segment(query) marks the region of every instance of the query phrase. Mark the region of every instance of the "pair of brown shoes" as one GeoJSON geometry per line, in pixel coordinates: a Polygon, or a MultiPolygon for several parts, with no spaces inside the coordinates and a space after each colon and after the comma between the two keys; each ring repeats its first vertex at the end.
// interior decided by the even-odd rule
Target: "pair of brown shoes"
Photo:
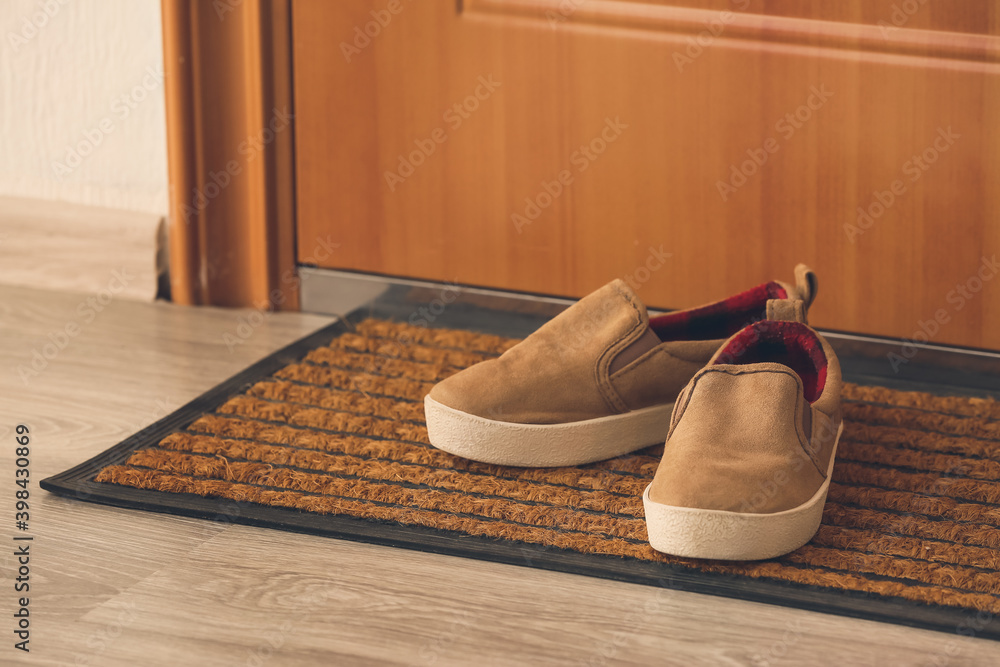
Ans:
{"type": "Polygon", "coordinates": [[[825,340],[806,324],[806,312],[817,292],[816,276],[804,265],[797,266],[795,285],[772,281],[709,305],[650,318],[643,304],[625,283],[619,279],[588,295],[498,358],[479,363],[437,384],[424,401],[430,443],[444,451],[478,461],[511,466],[571,466],[614,457],[661,442],[666,442],[661,464],[643,496],[648,536],[652,548],[672,555],[712,559],[753,560],[779,556],[807,543],[819,527],[842,425],[840,410],[841,373],[836,355],[825,340]]]}

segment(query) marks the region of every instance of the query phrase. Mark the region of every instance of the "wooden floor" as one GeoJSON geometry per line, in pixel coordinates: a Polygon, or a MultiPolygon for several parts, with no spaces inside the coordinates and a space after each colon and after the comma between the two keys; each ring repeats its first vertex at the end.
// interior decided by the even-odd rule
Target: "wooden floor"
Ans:
{"type": "Polygon", "coordinates": [[[325,318],[295,314],[274,315],[254,329],[237,328],[246,312],[185,308],[115,300],[88,323],[81,313],[86,296],[0,287],[0,486],[3,538],[0,560],[0,664],[7,665],[532,665],[1000,665],[1000,643],[940,633],[532,569],[401,550],[210,521],[112,508],[51,495],[37,488],[37,481],[101,452],[274,349],[328,322],[325,318]],[[31,653],[13,649],[13,555],[14,427],[21,422],[31,427],[31,653]],[[34,350],[41,354],[51,332],[62,330],[71,321],[82,328],[39,374],[22,381],[18,368],[30,366],[34,350]],[[225,341],[251,334],[230,351],[225,341]]]}

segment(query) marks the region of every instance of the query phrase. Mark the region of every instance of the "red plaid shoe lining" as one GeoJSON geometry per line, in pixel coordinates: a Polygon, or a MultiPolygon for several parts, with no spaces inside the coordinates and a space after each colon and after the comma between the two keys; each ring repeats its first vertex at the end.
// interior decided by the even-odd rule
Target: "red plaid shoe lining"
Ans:
{"type": "Polygon", "coordinates": [[[715,364],[735,364],[744,365],[768,362],[780,363],[792,369],[802,380],[805,399],[811,403],[819,398],[825,386],[827,371],[827,359],[817,334],[806,325],[797,322],[775,321],[761,321],[747,327],[731,340],[716,360],[715,364]]]}
{"type": "Polygon", "coordinates": [[[766,318],[766,305],[768,300],[789,298],[786,292],[777,282],[769,282],[755,287],[720,301],[701,307],[666,314],[650,319],[650,327],[663,342],[683,340],[707,340],[728,338],[750,324],[766,318]]]}

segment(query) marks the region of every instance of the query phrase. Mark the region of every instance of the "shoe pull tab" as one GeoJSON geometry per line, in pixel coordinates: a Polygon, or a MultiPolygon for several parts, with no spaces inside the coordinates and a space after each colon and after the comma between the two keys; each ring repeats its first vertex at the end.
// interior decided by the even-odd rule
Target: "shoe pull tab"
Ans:
{"type": "Polygon", "coordinates": [[[798,264],[794,270],[797,291],[799,292],[799,297],[804,301],[804,305],[807,310],[810,307],[815,298],[818,291],[818,279],[815,273],[805,264],[798,264]]]}
{"type": "Polygon", "coordinates": [[[772,299],[767,301],[766,308],[766,316],[767,320],[776,321],[789,321],[807,324],[805,303],[801,300],[797,299],[772,299]]]}

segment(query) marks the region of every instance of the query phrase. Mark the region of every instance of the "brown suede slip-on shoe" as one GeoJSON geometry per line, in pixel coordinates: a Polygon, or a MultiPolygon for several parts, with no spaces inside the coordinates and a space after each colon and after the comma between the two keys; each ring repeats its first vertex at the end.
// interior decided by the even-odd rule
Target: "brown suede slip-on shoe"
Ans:
{"type": "Polygon", "coordinates": [[[563,466],[583,464],[624,454],[663,441],[676,395],[727,338],[751,322],[767,318],[803,321],[817,288],[815,275],[802,264],[795,269],[796,285],[771,281],[719,302],[650,319],[643,304],[623,280],[615,280],[576,303],[496,359],[481,362],[435,385],[425,400],[425,415],[431,444],[447,452],[478,461],[512,466],[563,466]]]}
{"type": "Polygon", "coordinates": [[[824,338],[804,323],[784,321],[760,321],[731,337],[681,393],[674,410],[661,464],[643,496],[648,537],[653,549],[676,556],[729,560],[755,560],[775,557],[797,549],[811,539],[820,524],[842,427],[840,397],[842,382],[838,359],[824,338]]]}

